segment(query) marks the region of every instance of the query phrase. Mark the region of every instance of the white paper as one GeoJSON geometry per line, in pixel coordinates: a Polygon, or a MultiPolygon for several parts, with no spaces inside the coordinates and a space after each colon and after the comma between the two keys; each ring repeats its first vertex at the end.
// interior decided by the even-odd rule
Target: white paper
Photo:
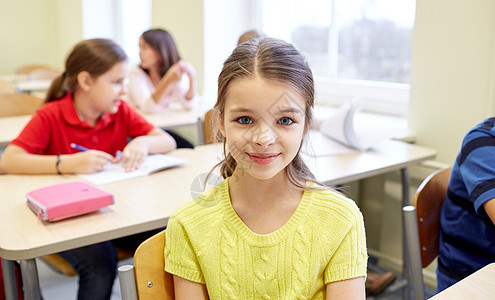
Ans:
{"type": "Polygon", "coordinates": [[[111,164],[107,166],[100,172],[89,174],[78,174],[78,176],[94,184],[99,185],[120,181],[139,177],[146,176],[152,173],[183,164],[187,161],[186,160],[162,154],[153,154],[155,155],[150,155],[145,158],[142,164],[136,171],[126,172],[124,163],[120,162],[115,164],[111,164]]]}
{"type": "Polygon", "coordinates": [[[336,112],[322,120],[320,127],[320,132],[313,132],[308,135],[307,141],[302,150],[304,154],[316,156],[322,156],[349,153],[368,150],[373,146],[383,141],[394,137],[401,132],[404,128],[392,128],[387,121],[382,122],[378,121],[383,118],[371,117],[369,113],[360,112],[359,100],[354,99],[342,105],[336,112]]]}
{"type": "Polygon", "coordinates": [[[344,154],[357,152],[358,150],[349,147],[333,139],[324,136],[321,132],[317,131],[309,131],[305,139],[301,152],[306,155],[312,157],[324,156],[333,155],[344,154]]]}

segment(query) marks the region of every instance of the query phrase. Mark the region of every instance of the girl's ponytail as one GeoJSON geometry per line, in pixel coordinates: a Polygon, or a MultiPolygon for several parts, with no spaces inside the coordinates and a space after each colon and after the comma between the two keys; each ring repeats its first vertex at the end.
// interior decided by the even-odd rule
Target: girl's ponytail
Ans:
{"type": "Polygon", "coordinates": [[[45,103],[62,98],[63,97],[68,93],[68,89],[66,84],[65,81],[66,77],[65,72],[63,74],[57,77],[53,80],[47,93],[45,99],[45,103]]]}

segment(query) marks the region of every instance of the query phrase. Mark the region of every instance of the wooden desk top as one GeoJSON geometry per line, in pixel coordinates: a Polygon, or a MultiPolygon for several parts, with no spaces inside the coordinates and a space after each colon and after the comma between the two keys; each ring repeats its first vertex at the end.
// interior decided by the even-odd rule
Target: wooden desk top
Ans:
{"type": "MultiPolygon", "coordinates": [[[[74,175],[0,175],[0,202],[2,206],[0,213],[3,228],[0,232],[0,256],[10,260],[27,259],[133,234],[165,226],[170,215],[183,203],[191,198],[191,185],[197,177],[206,173],[223,157],[221,144],[211,144],[196,147],[195,149],[181,149],[174,151],[171,155],[187,159],[189,163],[185,166],[164,171],[144,177],[99,186],[103,189],[115,195],[115,204],[94,213],[53,223],[46,223],[38,221],[34,213],[27,207],[25,194],[31,190],[52,184],[83,179],[74,175]]],[[[415,163],[435,156],[434,150],[397,141],[386,141],[370,151],[324,157],[310,158],[309,167],[315,171],[318,180],[330,185],[334,185],[353,181],[399,169],[415,163]]]]}
{"type": "Polygon", "coordinates": [[[3,117],[0,118],[0,145],[5,145],[17,137],[21,131],[31,118],[31,115],[21,115],[23,116],[3,117]]]}
{"type": "Polygon", "coordinates": [[[463,299],[475,300],[480,299],[491,299],[495,298],[495,263],[493,263],[488,265],[448,288],[429,299],[437,300],[446,299],[444,300],[463,299]]]}
{"type": "Polygon", "coordinates": [[[175,127],[193,125],[198,124],[198,119],[201,118],[202,119],[207,111],[212,108],[213,104],[205,103],[200,101],[189,111],[184,109],[177,103],[173,103],[170,108],[166,108],[154,113],[150,114],[142,114],[149,122],[158,127],[167,129],[175,127]]]}
{"type": "Polygon", "coordinates": [[[369,150],[337,155],[321,156],[314,158],[306,157],[305,160],[309,168],[311,169],[318,180],[328,185],[335,185],[352,182],[358,180],[402,169],[408,166],[425,160],[432,159],[436,156],[436,151],[432,149],[396,140],[386,140],[376,145],[369,150]]]}
{"type": "Polygon", "coordinates": [[[166,225],[169,216],[183,203],[191,198],[190,187],[196,177],[209,171],[217,161],[205,159],[202,153],[189,149],[181,149],[174,151],[171,155],[187,159],[186,166],[171,169],[140,178],[103,185],[98,187],[115,195],[115,204],[86,215],[51,223],[38,221],[36,215],[27,207],[25,195],[28,191],[48,185],[63,182],[83,180],[79,177],[74,175],[0,175],[0,202],[3,206],[0,210],[0,218],[3,227],[0,233],[0,257],[7,259],[27,259],[74,248],[162,227],[166,225]]]}

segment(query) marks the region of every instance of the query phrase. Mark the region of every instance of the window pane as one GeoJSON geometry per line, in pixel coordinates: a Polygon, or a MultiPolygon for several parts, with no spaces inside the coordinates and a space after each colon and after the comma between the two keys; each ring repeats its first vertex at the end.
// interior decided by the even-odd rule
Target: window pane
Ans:
{"type": "Polygon", "coordinates": [[[337,76],[343,78],[404,83],[409,83],[412,34],[415,9],[413,0],[336,0],[336,7],[338,38],[338,67],[337,76]]]}
{"type": "Polygon", "coordinates": [[[346,79],[351,79],[405,83],[409,82],[412,33],[415,9],[415,0],[338,0],[332,1],[324,0],[296,1],[285,1],[265,0],[263,4],[262,30],[268,35],[284,39],[291,42],[307,55],[310,64],[316,76],[346,79]]]}
{"type": "Polygon", "coordinates": [[[330,76],[330,58],[329,53],[330,45],[329,41],[332,10],[332,2],[327,0],[308,0],[304,1],[296,0],[264,0],[262,8],[262,31],[267,35],[285,40],[292,43],[301,51],[306,55],[312,69],[315,74],[323,76],[330,76]]]}

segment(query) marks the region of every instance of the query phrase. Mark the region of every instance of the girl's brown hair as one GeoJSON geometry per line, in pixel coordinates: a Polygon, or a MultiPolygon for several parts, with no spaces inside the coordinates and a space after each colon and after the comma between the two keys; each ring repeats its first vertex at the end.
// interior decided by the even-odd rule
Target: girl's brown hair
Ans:
{"type": "MultiPolygon", "coordinates": [[[[230,84],[234,81],[255,76],[287,85],[294,89],[306,101],[305,116],[305,130],[309,129],[313,119],[312,110],[314,103],[314,83],[311,69],[302,54],[291,44],[281,40],[272,38],[255,38],[241,44],[236,47],[230,56],[224,63],[223,68],[218,78],[218,94],[217,101],[214,107],[215,113],[212,115],[221,117],[217,122],[223,122],[225,105],[230,84]]],[[[298,153],[286,169],[289,181],[297,187],[306,189],[306,181],[316,182],[315,178],[298,153]]],[[[230,153],[226,153],[226,142],[223,138],[225,159],[219,163],[221,174],[224,178],[231,176],[236,168],[237,163],[230,153]]],[[[217,130],[217,138],[220,135],[217,130]]]]}
{"type": "Polygon", "coordinates": [[[122,48],[110,39],[87,39],[76,44],[66,60],[65,65],[65,71],[53,81],[48,91],[45,99],[45,103],[62,98],[68,93],[73,93],[77,85],[77,75],[83,71],[87,71],[94,79],[106,72],[116,64],[127,60],[127,56],[122,48]]]}
{"type": "MultiPolygon", "coordinates": [[[[152,29],[144,32],[141,36],[144,40],[147,43],[156,51],[159,53],[162,59],[160,69],[160,75],[163,77],[170,67],[181,59],[177,48],[174,40],[172,36],[168,31],[161,29],[152,29]]],[[[142,69],[146,72],[149,72],[145,69],[142,69]]]]}

